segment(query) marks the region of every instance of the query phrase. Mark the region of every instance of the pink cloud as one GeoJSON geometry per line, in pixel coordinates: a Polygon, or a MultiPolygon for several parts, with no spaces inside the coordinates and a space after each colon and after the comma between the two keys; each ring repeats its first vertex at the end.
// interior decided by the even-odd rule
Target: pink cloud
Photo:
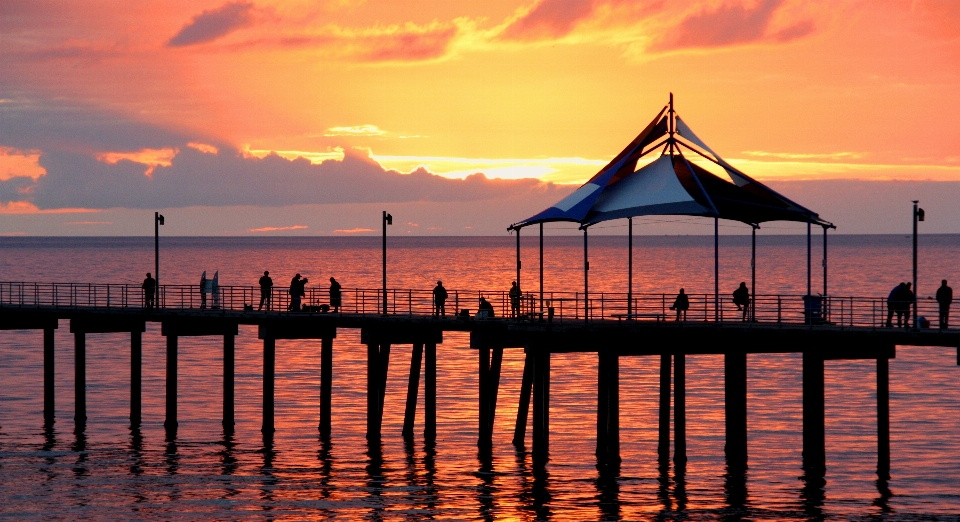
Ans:
{"type": "Polygon", "coordinates": [[[249,229],[249,232],[257,233],[270,232],[285,231],[289,231],[306,229],[309,227],[305,225],[292,225],[294,226],[274,227],[267,227],[253,228],[249,229]]]}
{"type": "Polygon", "coordinates": [[[595,4],[593,0],[543,0],[507,27],[502,34],[503,38],[514,40],[527,41],[562,37],[570,33],[577,24],[591,15],[595,4]]]}
{"type": "Polygon", "coordinates": [[[813,21],[802,21],[788,27],[772,35],[767,34],[774,16],[784,0],[761,0],[750,8],[741,3],[726,3],[712,10],[703,9],[685,18],[671,30],[666,31],[652,49],[661,51],[684,48],[705,48],[718,47],[762,41],[771,38],[781,42],[796,39],[811,33],[814,28],[813,21]]]}

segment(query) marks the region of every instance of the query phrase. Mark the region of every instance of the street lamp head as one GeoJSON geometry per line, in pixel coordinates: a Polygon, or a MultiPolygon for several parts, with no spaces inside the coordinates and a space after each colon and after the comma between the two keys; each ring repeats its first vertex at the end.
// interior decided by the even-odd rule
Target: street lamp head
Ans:
{"type": "Polygon", "coordinates": [[[385,217],[386,223],[386,224],[391,225],[392,225],[392,215],[388,213],[385,217]]]}
{"type": "Polygon", "coordinates": [[[918,221],[923,222],[925,219],[925,213],[923,209],[918,207],[917,214],[918,221]]]}
{"type": "Polygon", "coordinates": [[[164,225],[164,217],[165,216],[157,214],[157,220],[159,225],[164,225]]]}

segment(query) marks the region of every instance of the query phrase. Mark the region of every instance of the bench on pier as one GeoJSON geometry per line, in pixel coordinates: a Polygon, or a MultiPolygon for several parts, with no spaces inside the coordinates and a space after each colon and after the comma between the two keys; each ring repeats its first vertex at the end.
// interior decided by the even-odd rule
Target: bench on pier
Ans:
{"type": "Polygon", "coordinates": [[[655,319],[658,324],[662,321],[665,321],[665,314],[661,313],[634,313],[630,314],[612,314],[612,317],[617,317],[618,323],[623,320],[630,321],[640,319],[655,319]]]}

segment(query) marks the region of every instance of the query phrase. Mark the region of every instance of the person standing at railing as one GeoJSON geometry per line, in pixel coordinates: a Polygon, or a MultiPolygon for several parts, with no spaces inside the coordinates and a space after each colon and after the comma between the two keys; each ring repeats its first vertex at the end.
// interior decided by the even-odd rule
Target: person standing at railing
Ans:
{"type": "Polygon", "coordinates": [[[509,295],[511,306],[511,316],[514,318],[518,318],[520,314],[520,300],[522,293],[516,281],[513,281],[511,288],[509,291],[509,295]]]}
{"type": "Polygon", "coordinates": [[[261,296],[258,308],[258,311],[262,309],[266,302],[268,312],[270,310],[272,299],[272,291],[273,283],[272,278],[269,277],[269,271],[264,271],[263,276],[259,279],[259,283],[261,296]]]}
{"type": "Polygon", "coordinates": [[[750,304],[750,294],[749,290],[744,282],[741,282],[739,287],[733,292],[733,303],[737,306],[737,310],[743,310],[743,315],[742,320],[746,322],[750,304]]]}
{"type": "Polygon", "coordinates": [[[289,309],[291,311],[300,311],[301,307],[301,298],[304,294],[305,283],[307,282],[306,278],[301,279],[301,274],[297,273],[291,281],[289,288],[289,292],[291,299],[291,303],[289,309]]]}
{"type": "Polygon", "coordinates": [[[941,284],[936,293],[936,297],[939,307],[939,328],[944,329],[948,328],[948,321],[949,309],[953,299],[953,295],[952,288],[947,285],[947,280],[943,279],[941,284]]]}
{"type": "Polygon", "coordinates": [[[433,289],[434,309],[434,317],[445,317],[445,301],[448,296],[447,290],[442,286],[442,281],[437,280],[437,286],[433,289]]]}
{"type": "Polygon", "coordinates": [[[330,286],[329,290],[330,306],[334,312],[338,312],[342,304],[342,300],[341,285],[336,281],[334,277],[330,277],[330,286]]]}
{"type": "Polygon", "coordinates": [[[151,273],[147,273],[145,278],[142,284],[142,288],[144,296],[144,300],[145,308],[150,309],[155,307],[156,284],[156,280],[152,277],[151,273]]]}
{"type": "Polygon", "coordinates": [[[684,288],[680,288],[679,293],[670,309],[676,311],[676,321],[681,321],[681,314],[684,321],[686,320],[686,313],[689,308],[689,300],[688,296],[685,292],[684,288]]]}
{"type": "Polygon", "coordinates": [[[206,308],[206,299],[207,285],[206,272],[204,271],[201,276],[199,288],[200,292],[200,308],[201,310],[206,308]]]}

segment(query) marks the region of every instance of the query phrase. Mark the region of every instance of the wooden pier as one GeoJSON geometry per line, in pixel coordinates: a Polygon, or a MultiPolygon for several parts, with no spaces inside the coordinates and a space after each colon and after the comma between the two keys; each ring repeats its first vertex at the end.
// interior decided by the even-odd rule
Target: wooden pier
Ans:
{"type": "Polygon", "coordinates": [[[373,448],[380,448],[386,379],[393,346],[412,346],[404,420],[400,435],[408,439],[414,437],[421,369],[424,377],[423,440],[435,441],[437,406],[437,345],[443,342],[444,332],[468,332],[478,365],[478,447],[483,451],[491,449],[497,405],[504,349],[523,349],[525,354],[520,397],[508,397],[519,404],[512,444],[524,448],[530,425],[533,463],[540,467],[549,461],[550,359],[578,352],[597,353],[596,459],[600,470],[617,470],[620,464],[619,365],[622,357],[660,357],[659,461],[667,463],[672,436],[674,466],[681,467],[686,463],[686,356],[706,354],[724,355],[726,456],[731,472],[745,471],[748,462],[747,369],[751,354],[802,353],[803,397],[803,461],[805,469],[822,475],[825,465],[824,410],[824,360],[875,359],[877,366],[877,439],[878,473],[884,478],[889,472],[889,359],[896,357],[896,345],[960,347],[960,329],[898,328],[804,320],[802,313],[789,321],[715,321],[709,320],[669,321],[647,315],[614,318],[616,306],[591,302],[592,306],[607,306],[614,310],[589,321],[547,321],[542,315],[527,313],[518,318],[435,317],[411,306],[407,314],[357,310],[356,302],[346,313],[260,312],[226,307],[208,311],[185,306],[144,310],[139,302],[112,306],[31,302],[15,302],[8,293],[0,299],[0,330],[43,330],[44,421],[54,423],[54,332],[60,320],[68,320],[75,345],[75,426],[81,432],[86,424],[86,340],[89,335],[111,332],[130,332],[130,424],[135,427],[141,424],[141,364],[142,336],[148,322],[161,324],[161,333],[166,339],[166,402],[164,427],[174,437],[178,426],[178,343],[181,336],[221,336],[223,340],[223,428],[228,434],[234,427],[234,344],[240,325],[256,325],[263,344],[263,385],[262,432],[268,437],[274,434],[276,339],[322,339],[318,430],[323,438],[331,437],[331,386],[336,370],[333,365],[334,342],[340,329],[360,330],[361,343],[367,347],[367,438],[373,448]]]}

